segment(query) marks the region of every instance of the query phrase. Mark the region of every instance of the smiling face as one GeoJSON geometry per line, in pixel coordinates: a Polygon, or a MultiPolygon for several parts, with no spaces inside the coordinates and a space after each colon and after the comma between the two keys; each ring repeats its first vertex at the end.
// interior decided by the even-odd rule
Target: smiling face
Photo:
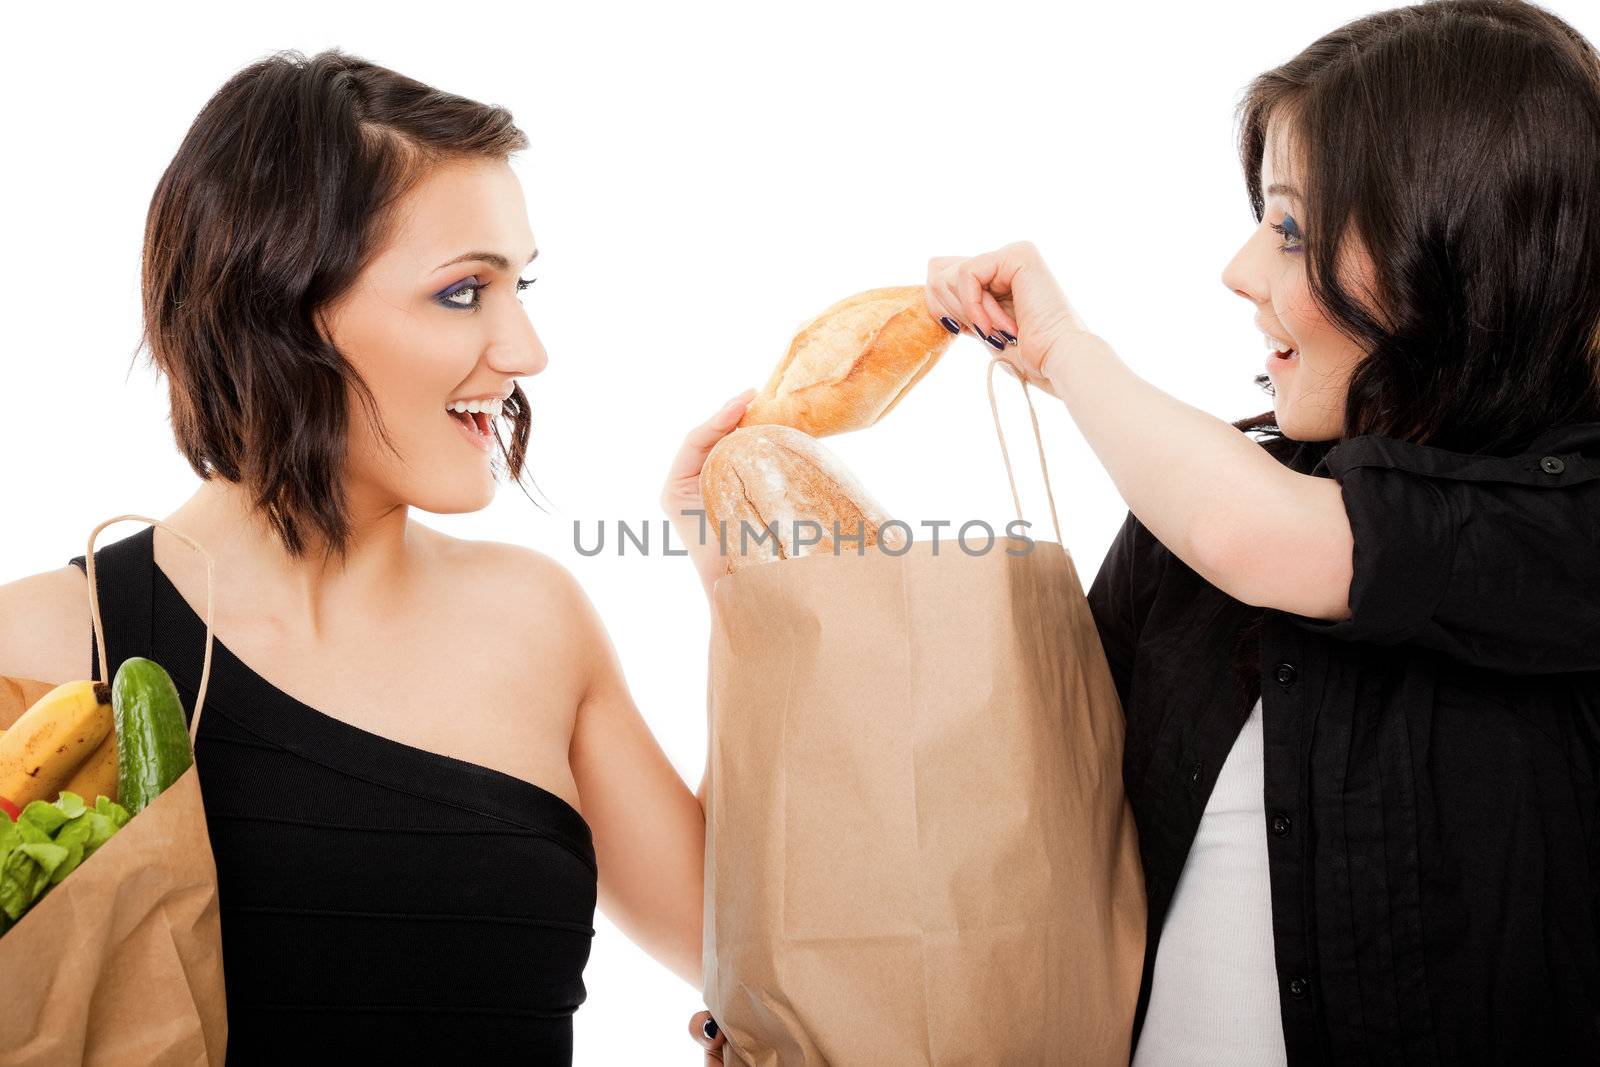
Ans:
{"type": "Polygon", "coordinates": [[[399,202],[391,239],[327,315],[329,336],[367,383],[377,404],[377,415],[399,455],[390,454],[368,423],[358,396],[351,392],[345,483],[353,494],[380,503],[411,505],[436,514],[479,510],[492,500],[495,484],[490,462],[494,438],[482,433],[497,413],[493,401],[511,394],[515,377],[536,374],[547,366],[547,355],[519,299],[519,272],[537,254],[520,183],[504,160],[452,161],[435,167],[399,202]],[[478,414],[450,409],[478,405],[478,414]]]}
{"type": "MultiPolygon", "coordinates": [[[[1255,306],[1255,326],[1273,341],[1264,343],[1265,366],[1275,388],[1275,409],[1278,425],[1287,437],[1302,441],[1334,440],[1342,435],[1350,375],[1366,353],[1323,314],[1310,295],[1301,224],[1305,205],[1298,192],[1303,186],[1284,124],[1275,117],[1268,125],[1260,178],[1265,204],[1261,222],[1222,272],[1223,283],[1255,306]],[[1287,346],[1294,351],[1288,358],[1273,357],[1270,348],[1287,346]]],[[[1355,292],[1362,292],[1373,271],[1352,230],[1346,232],[1351,252],[1343,260],[1354,276],[1340,278],[1355,292]]]]}

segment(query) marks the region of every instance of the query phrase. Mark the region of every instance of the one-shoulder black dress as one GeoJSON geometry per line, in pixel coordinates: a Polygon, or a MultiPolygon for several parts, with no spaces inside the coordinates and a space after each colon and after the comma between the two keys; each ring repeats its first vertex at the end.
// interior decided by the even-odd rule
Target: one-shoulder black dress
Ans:
{"type": "MultiPolygon", "coordinates": [[[[591,950],[597,866],[589,827],[578,812],[555,794],[512,775],[395,741],[324,714],[278,690],[216,641],[195,758],[217,870],[229,1027],[228,1064],[340,1061],[399,1063],[571,1063],[573,1014],[586,995],[581,975],[591,950]]],[[[153,561],[153,526],[96,550],[96,571],[111,671],[130,655],[152,658],[170,673],[191,716],[204,653],[205,625],[153,561]]],[[[418,665],[418,669],[461,669],[460,665],[418,665]]]]}

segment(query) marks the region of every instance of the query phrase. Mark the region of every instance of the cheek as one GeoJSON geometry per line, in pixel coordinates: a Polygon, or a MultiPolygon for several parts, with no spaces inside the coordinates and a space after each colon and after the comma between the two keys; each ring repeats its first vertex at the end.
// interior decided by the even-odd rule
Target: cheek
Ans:
{"type": "Polygon", "coordinates": [[[453,353],[461,347],[459,337],[421,316],[400,313],[391,308],[384,314],[375,314],[362,321],[347,324],[352,327],[340,336],[341,351],[367,383],[391,433],[407,433],[407,425],[431,415],[443,415],[445,402],[469,375],[473,363],[469,354],[458,359],[453,353]]]}
{"type": "Polygon", "coordinates": [[[1303,267],[1297,263],[1285,269],[1273,291],[1274,312],[1278,320],[1302,350],[1315,349],[1316,343],[1326,328],[1326,322],[1311,296],[1303,267]]]}

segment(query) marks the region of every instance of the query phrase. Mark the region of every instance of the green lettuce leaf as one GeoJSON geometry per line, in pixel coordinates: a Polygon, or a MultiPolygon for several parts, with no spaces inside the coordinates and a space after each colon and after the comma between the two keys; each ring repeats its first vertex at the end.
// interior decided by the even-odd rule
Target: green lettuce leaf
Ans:
{"type": "Polygon", "coordinates": [[[58,884],[131,819],[126,809],[102,794],[91,808],[78,794],[65,790],[54,803],[37,800],[26,806],[17,822],[0,812],[0,936],[5,932],[54,885],[58,884]]]}

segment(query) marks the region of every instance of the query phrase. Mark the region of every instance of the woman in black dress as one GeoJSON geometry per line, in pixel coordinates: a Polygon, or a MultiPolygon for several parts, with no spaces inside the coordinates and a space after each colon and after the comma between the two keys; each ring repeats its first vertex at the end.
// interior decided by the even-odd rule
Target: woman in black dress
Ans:
{"type": "MultiPolygon", "coordinates": [[[[501,473],[522,480],[531,404],[516,380],[543,370],[547,356],[517,296],[536,247],[509,156],[526,144],[507,111],[452,95],[336,51],[276,54],[236,74],[202,109],[156,189],[147,220],[142,292],[149,352],[170,386],[172,431],[202,484],[166,521],[204,545],[216,563],[217,642],[196,754],[218,874],[229,1023],[228,1062],[569,1062],[597,900],[629,935],[698,989],[700,978],[704,809],[662,753],[634,706],[602,623],[573,577],[548,556],[520,546],[452,539],[412,520],[411,508],[447,514],[484,508],[501,473]]],[[[201,674],[204,565],[166,531],[148,527],[96,550],[109,664],[144,655],[167,666],[191,710],[201,674]]],[[[95,669],[82,556],[74,564],[0,587],[0,674],[66,681],[95,669]]],[[[742,414],[742,397],[692,434],[677,462],[691,469],[742,414]]]]}

